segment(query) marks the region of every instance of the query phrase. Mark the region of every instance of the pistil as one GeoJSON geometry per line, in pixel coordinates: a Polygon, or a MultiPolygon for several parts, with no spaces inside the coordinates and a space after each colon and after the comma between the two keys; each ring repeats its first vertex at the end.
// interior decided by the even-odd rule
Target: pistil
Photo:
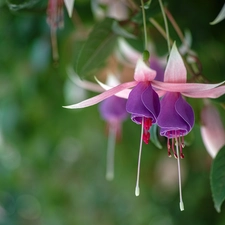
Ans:
{"type": "MultiPolygon", "coordinates": [[[[180,210],[182,211],[184,210],[184,206],[182,196],[182,184],[181,177],[180,162],[180,157],[177,158],[178,168],[178,175],[179,185],[180,201],[179,206],[180,204],[180,210]]],[[[179,142],[178,144],[178,138],[175,138],[176,144],[176,151],[178,156],[179,154],[179,146],[181,146],[179,142]]]]}

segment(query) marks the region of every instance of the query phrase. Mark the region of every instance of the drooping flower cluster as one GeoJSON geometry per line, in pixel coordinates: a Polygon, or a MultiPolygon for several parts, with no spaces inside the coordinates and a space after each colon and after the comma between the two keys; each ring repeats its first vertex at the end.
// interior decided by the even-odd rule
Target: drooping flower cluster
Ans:
{"type": "MultiPolygon", "coordinates": [[[[142,139],[146,144],[149,142],[150,136],[149,130],[152,124],[157,124],[160,129],[160,135],[167,137],[168,142],[167,143],[168,155],[171,156],[171,148],[178,161],[178,167],[180,167],[180,158],[185,158],[182,150],[184,147],[184,136],[188,134],[192,129],[194,125],[194,112],[190,104],[187,103],[183,96],[195,98],[217,98],[225,93],[225,87],[222,82],[217,84],[187,83],[187,72],[183,61],[174,43],[171,51],[165,71],[163,82],[156,79],[156,71],[152,69],[140,58],[137,63],[134,74],[134,81],[123,83],[114,87],[110,87],[99,82],[100,84],[106,91],[99,95],[76,104],[64,107],[69,109],[84,108],[96,104],[114,95],[124,98],[127,98],[126,111],[131,114],[132,121],[141,125],[141,136],[138,165],[137,182],[135,191],[135,195],[139,195],[139,187],[138,183],[139,179],[140,163],[140,158],[142,146],[142,139]]],[[[181,193],[181,186],[180,169],[179,171],[180,207],[182,211],[184,208],[181,193]]]]}

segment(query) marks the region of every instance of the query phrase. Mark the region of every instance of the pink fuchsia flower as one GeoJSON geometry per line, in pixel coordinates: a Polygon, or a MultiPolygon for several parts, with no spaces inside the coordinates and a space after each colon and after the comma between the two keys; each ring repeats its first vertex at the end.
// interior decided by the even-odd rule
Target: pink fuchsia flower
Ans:
{"type": "Polygon", "coordinates": [[[156,81],[152,81],[152,85],[160,90],[165,92],[162,100],[161,101],[161,109],[157,121],[160,128],[160,134],[167,137],[168,141],[167,147],[169,156],[171,155],[170,151],[171,145],[178,164],[179,187],[180,195],[180,209],[184,211],[184,207],[182,198],[181,183],[180,162],[180,158],[183,158],[182,148],[184,147],[184,142],[183,137],[190,132],[194,124],[194,113],[192,107],[183,99],[182,95],[189,97],[196,98],[217,98],[225,93],[225,85],[221,86],[224,82],[217,84],[208,84],[186,83],[187,79],[187,72],[183,61],[177,49],[175,44],[174,44],[171,51],[168,62],[165,72],[164,77],[164,82],[156,81]],[[173,143],[168,142],[171,138],[173,143]],[[174,145],[176,145],[176,150],[175,152],[174,145]]]}
{"type": "Polygon", "coordinates": [[[48,1],[47,14],[47,23],[49,24],[51,31],[52,46],[53,52],[53,58],[56,60],[58,60],[58,50],[57,43],[56,32],[58,28],[63,28],[64,26],[64,18],[63,7],[64,3],[65,3],[69,16],[72,17],[73,8],[74,2],[76,0],[50,0],[48,1]]]}
{"type": "MultiPolygon", "coordinates": [[[[140,143],[138,165],[137,182],[135,192],[136,196],[140,195],[139,194],[139,180],[140,162],[142,146],[142,138],[146,144],[148,142],[150,137],[149,130],[152,124],[152,123],[156,123],[160,108],[159,98],[156,92],[152,89],[151,83],[156,76],[156,71],[152,70],[146,65],[142,59],[139,59],[136,65],[134,76],[134,81],[129,82],[121,84],[108,90],[104,92],[99,95],[76,104],[75,105],[65,106],[65,108],[74,109],[87,107],[98,103],[114,95],[118,95],[120,97],[128,98],[126,108],[128,112],[132,114],[131,118],[135,122],[142,125],[141,134],[141,139],[140,143]],[[131,90],[127,89],[131,87],[135,87],[131,90]]],[[[107,90],[108,87],[109,86],[103,85],[107,90]]]]}
{"type": "Polygon", "coordinates": [[[207,151],[212,156],[210,157],[214,158],[218,152],[225,144],[225,130],[222,123],[220,115],[216,107],[211,104],[208,101],[203,109],[202,108],[201,115],[201,129],[200,127],[202,139],[207,151]]]}
{"type": "MultiPolygon", "coordinates": [[[[157,88],[162,91],[164,91],[164,96],[161,102],[161,108],[160,113],[158,119],[158,124],[160,128],[160,134],[167,137],[168,139],[172,139],[172,149],[175,140],[177,142],[180,148],[181,152],[180,156],[183,157],[182,149],[184,145],[183,141],[183,137],[190,132],[194,124],[194,113],[192,107],[183,99],[182,95],[185,96],[195,98],[217,98],[225,93],[225,87],[222,82],[217,84],[188,83],[186,83],[187,79],[187,72],[183,61],[177,49],[175,44],[174,44],[171,51],[168,62],[165,72],[164,77],[164,82],[156,81],[152,81],[153,87],[157,88]]],[[[168,141],[168,151],[170,156],[170,145],[168,141]]]]}
{"type": "Polygon", "coordinates": [[[100,102],[99,108],[100,114],[102,118],[106,121],[108,129],[108,142],[107,151],[106,172],[106,179],[111,181],[114,177],[114,158],[115,146],[116,140],[121,138],[121,136],[122,122],[127,118],[128,114],[126,110],[126,99],[120,98],[116,96],[112,96],[100,102]]]}
{"type": "Polygon", "coordinates": [[[104,12],[101,9],[100,5],[102,5],[106,6],[106,15],[111,18],[113,18],[117,20],[126,20],[128,17],[128,8],[125,0],[94,0],[92,4],[94,13],[96,16],[100,18],[104,16],[104,12]]]}
{"type": "MultiPolygon", "coordinates": [[[[114,177],[114,162],[115,144],[117,140],[121,138],[122,122],[127,118],[128,114],[126,110],[126,99],[115,96],[111,96],[101,102],[99,106],[99,110],[101,117],[105,120],[107,124],[108,138],[107,155],[106,168],[106,179],[111,181],[114,177]]],[[[78,86],[91,91],[98,92],[102,92],[105,90],[97,84],[85,80],[81,80],[75,73],[72,68],[68,68],[68,73],[71,80],[78,86]]],[[[116,86],[119,82],[113,74],[109,74],[106,81],[107,85],[116,86]]]]}

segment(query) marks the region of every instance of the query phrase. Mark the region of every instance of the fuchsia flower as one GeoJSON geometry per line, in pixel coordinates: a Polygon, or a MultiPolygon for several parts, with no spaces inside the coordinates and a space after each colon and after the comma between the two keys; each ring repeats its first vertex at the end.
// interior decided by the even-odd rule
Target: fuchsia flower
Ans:
{"type": "Polygon", "coordinates": [[[103,119],[107,122],[108,128],[108,142],[107,153],[106,174],[106,179],[111,181],[114,177],[114,156],[116,139],[120,139],[121,136],[122,122],[127,118],[128,114],[126,110],[126,99],[120,98],[116,96],[112,96],[102,101],[99,107],[100,114],[103,119]],[[117,107],[114,106],[116,105],[117,107]]]}
{"type": "Polygon", "coordinates": [[[51,31],[52,44],[53,54],[53,58],[56,60],[58,60],[58,50],[56,36],[56,32],[58,28],[63,28],[64,26],[64,18],[63,7],[64,3],[65,3],[69,16],[72,17],[73,8],[74,2],[76,0],[50,0],[48,1],[47,14],[47,23],[49,24],[51,31]]]}
{"type": "Polygon", "coordinates": [[[211,104],[208,101],[201,112],[201,123],[202,121],[201,130],[200,128],[203,142],[206,148],[206,149],[213,159],[215,157],[218,152],[225,144],[225,130],[222,123],[220,115],[216,107],[215,107],[211,104]]]}
{"type": "MultiPolygon", "coordinates": [[[[164,77],[164,82],[153,81],[154,87],[166,92],[162,95],[164,95],[161,101],[161,108],[159,116],[157,119],[157,122],[160,128],[160,134],[167,137],[168,139],[172,139],[172,147],[173,149],[174,139],[179,143],[180,151],[180,155],[182,159],[183,157],[182,149],[184,146],[183,137],[190,132],[193,127],[194,123],[194,113],[192,107],[183,99],[182,95],[185,96],[195,98],[217,98],[225,93],[225,85],[221,86],[224,82],[216,84],[187,83],[186,82],[187,78],[187,74],[185,66],[181,57],[175,45],[173,45],[165,72],[164,77]]],[[[168,153],[170,156],[170,145],[168,140],[168,153]]],[[[174,156],[178,157],[175,151],[174,156]]]]}
{"type": "MultiPolygon", "coordinates": [[[[184,157],[182,150],[184,146],[183,137],[190,132],[194,124],[194,113],[192,107],[186,102],[182,96],[197,98],[217,98],[225,93],[225,85],[221,85],[225,82],[223,82],[216,84],[186,83],[187,79],[187,72],[183,61],[174,43],[171,51],[164,75],[164,82],[156,80],[156,72],[147,66],[142,59],[139,59],[136,65],[134,76],[134,81],[124,83],[112,88],[100,83],[101,85],[106,91],[99,95],[76,104],[64,107],[69,109],[84,108],[96,104],[114,95],[128,99],[126,108],[131,115],[132,120],[137,123],[142,125],[142,134],[144,142],[148,143],[149,138],[148,130],[151,126],[152,123],[157,123],[160,128],[160,135],[164,136],[168,138],[168,142],[167,146],[169,156],[171,146],[178,161],[179,186],[180,194],[180,209],[184,210],[181,191],[180,158],[184,157]],[[159,104],[159,97],[163,97],[161,101],[159,104]],[[172,143],[170,145],[170,139],[172,139],[172,143]],[[175,152],[174,146],[176,146],[176,150],[175,152]],[[133,87],[133,90],[128,89],[133,87]]],[[[142,140],[141,138],[139,154],[137,180],[135,194],[139,196],[139,185],[138,187],[140,164],[140,159],[142,144],[142,140]]]]}

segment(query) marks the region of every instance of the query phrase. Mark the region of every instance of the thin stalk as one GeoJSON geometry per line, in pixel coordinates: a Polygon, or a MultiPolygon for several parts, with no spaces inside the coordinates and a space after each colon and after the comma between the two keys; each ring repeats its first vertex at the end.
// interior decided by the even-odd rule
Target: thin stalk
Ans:
{"type": "Polygon", "coordinates": [[[166,37],[167,40],[168,50],[169,54],[170,52],[170,39],[168,25],[164,9],[163,5],[161,0],[158,0],[160,5],[161,11],[163,16],[165,27],[167,39],[166,37]]]}
{"type": "Polygon", "coordinates": [[[146,21],[146,17],[145,13],[144,4],[143,0],[141,0],[141,4],[142,10],[143,19],[144,33],[145,44],[144,47],[146,51],[147,49],[147,34],[146,21]]]}
{"type": "MultiPolygon", "coordinates": [[[[167,35],[165,31],[164,30],[156,20],[152,18],[150,18],[150,21],[153,25],[166,40],[167,40],[167,35]]],[[[173,44],[172,40],[169,40],[170,44],[172,45],[173,44]]]]}
{"type": "Polygon", "coordinates": [[[181,30],[175,20],[172,15],[167,8],[164,7],[164,10],[167,16],[175,30],[179,37],[181,41],[186,45],[184,36],[181,30]]]}
{"type": "Polygon", "coordinates": [[[56,29],[52,28],[54,29],[51,29],[51,37],[52,49],[52,53],[53,59],[54,61],[58,61],[59,59],[58,49],[57,40],[56,29]]]}

